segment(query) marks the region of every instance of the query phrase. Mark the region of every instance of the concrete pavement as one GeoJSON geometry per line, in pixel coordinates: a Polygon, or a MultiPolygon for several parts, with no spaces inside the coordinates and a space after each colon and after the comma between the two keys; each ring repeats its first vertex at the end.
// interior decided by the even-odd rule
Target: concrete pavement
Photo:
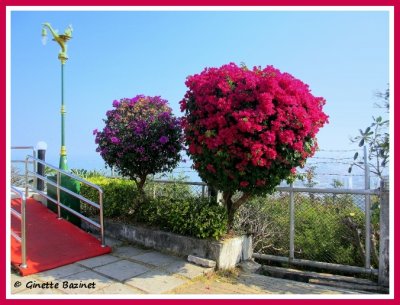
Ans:
{"type": "Polygon", "coordinates": [[[267,294],[359,294],[359,292],[285,280],[244,272],[239,273],[236,277],[226,276],[215,274],[213,269],[194,265],[181,258],[161,253],[153,250],[127,244],[120,241],[108,238],[106,243],[114,249],[111,254],[104,255],[36,274],[24,277],[12,272],[11,277],[11,294],[17,296],[37,294],[43,295],[68,294],[104,294],[111,295],[120,294],[129,295],[133,298],[139,298],[143,294],[267,294]]]}

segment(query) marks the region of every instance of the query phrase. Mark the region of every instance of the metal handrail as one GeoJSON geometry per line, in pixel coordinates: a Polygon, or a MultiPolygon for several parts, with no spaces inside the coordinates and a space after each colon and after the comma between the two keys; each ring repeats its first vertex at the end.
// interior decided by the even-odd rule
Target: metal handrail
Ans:
{"type": "MultiPolygon", "coordinates": [[[[34,157],[36,157],[36,151],[34,146],[11,146],[11,150],[31,150],[34,157]]],[[[25,160],[20,160],[12,159],[11,162],[13,164],[21,163],[25,163],[25,160]]],[[[36,165],[34,161],[30,161],[29,163],[33,164],[34,169],[35,173],[37,169],[36,166],[36,165]]],[[[22,176],[21,174],[20,176],[22,176]]],[[[32,177],[31,175],[30,177],[32,177]]],[[[36,181],[35,182],[36,184],[36,181]]]]}
{"type": "Polygon", "coordinates": [[[11,192],[15,194],[20,198],[21,198],[21,212],[16,211],[15,209],[11,208],[11,214],[20,219],[21,223],[21,236],[19,236],[11,229],[11,234],[17,241],[21,243],[21,263],[20,267],[23,268],[27,268],[26,251],[26,197],[24,193],[13,186],[11,186],[11,192]]]}
{"type": "Polygon", "coordinates": [[[105,247],[104,221],[103,212],[103,190],[98,186],[80,177],[61,169],[33,156],[28,155],[25,160],[25,175],[31,174],[35,177],[45,181],[50,184],[56,187],[57,193],[57,199],[52,198],[43,192],[39,190],[34,186],[30,185],[26,179],[26,186],[41,195],[50,200],[57,205],[57,210],[58,218],[61,219],[61,208],[62,208],[100,229],[101,241],[101,246],[105,247]],[[98,223],[65,205],[61,201],[61,191],[65,192],[82,201],[98,209],[99,213],[100,223],[98,223]],[[61,175],[67,176],[97,190],[99,194],[99,202],[98,204],[66,188],[61,185],[61,175]],[[28,163],[33,160],[35,163],[39,163],[56,171],[57,181],[55,182],[39,174],[28,169],[28,163]]]}

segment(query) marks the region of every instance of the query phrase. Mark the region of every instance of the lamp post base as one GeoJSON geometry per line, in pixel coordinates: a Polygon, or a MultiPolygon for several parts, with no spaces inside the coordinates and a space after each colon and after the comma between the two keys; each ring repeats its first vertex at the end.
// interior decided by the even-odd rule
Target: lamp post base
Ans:
{"type": "Polygon", "coordinates": [[[59,168],[62,170],[68,170],[67,161],[67,156],[65,155],[61,155],[60,158],[59,168]]]}

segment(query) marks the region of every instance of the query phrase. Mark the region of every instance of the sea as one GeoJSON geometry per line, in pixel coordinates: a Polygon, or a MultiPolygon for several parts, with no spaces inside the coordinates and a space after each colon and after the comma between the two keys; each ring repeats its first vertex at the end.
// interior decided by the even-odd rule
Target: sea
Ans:
{"type": "MultiPolygon", "coordinates": [[[[311,181],[315,188],[326,188],[339,187],[349,189],[365,189],[366,185],[365,170],[354,165],[349,173],[349,169],[354,162],[359,162],[363,163],[363,153],[362,149],[334,150],[321,150],[315,153],[313,157],[308,159],[304,168],[297,168],[297,173],[304,173],[308,171],[313,173],[311,181]],[[354,160],[354,155],[357,151],[359,154],[358,160],[354,160]]],[[[70,169],[84,169],[90,171],[98,171],[108,176],[115,175],[115,171],[106,166],[104,162],[98,154],[84,155],[76,155],[70,154],[68,157],[68,164],[70,169]]],[[[171,172],[157,174],[155,178],[166,180],[176,178],[183,178],[187,181],[197,182],[201,182],[201,179],[196,171],[192,167],[192,163],[189,157],[184,154],[183,161],[171,172]]],[[[31,151],[12,150],[11,159],[15,161],[25,159],[26,154],[33,152],[31,151]]],[[[370,189],[379,188],[379,178],[370,170],[370,189]]],[[[46,155],[46,162],[54,165],[58,165],[59,156],[55,154],[46,155]]],[[[304,181],[297,179],[293,185],[297,187],[306,187],[308,184],[306,180],[304,181]]],[[[24,164],[14,162],[13,165],[20,172],[24,172],[24,164]]],[[[284,180],[281,185],[286,187],[286,183],[284,180]]]]}

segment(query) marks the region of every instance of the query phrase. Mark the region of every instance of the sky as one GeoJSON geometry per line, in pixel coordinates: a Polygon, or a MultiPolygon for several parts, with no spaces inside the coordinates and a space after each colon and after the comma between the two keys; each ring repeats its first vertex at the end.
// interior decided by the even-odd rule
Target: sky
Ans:
{"type": "MultiPolygon", "coordinates": [[[[325,110],[330,122],[321,129],[317,137],[321,151],[357,149],[357,145],[351,144],[349,137],[358,135],[358,129],[367,127],[372,121],[371,117],[384,113],[373,105],[378,101],[373,95],[378,91],[385,91],[389,82],[389,13],[383,11],[82,11],[12,11],[11,16],[11,109],[10,135],[12,146],[29,145],[35,146],[37,142],[44,141],[48,144],[47,161],[58,166],[60,146],[60,126],[61,80],[60,63],[58,59],[59,46],[50,39],[44,47],[41,42],[42,23],[48,22],[61,33],[70,23],[73,27],[73,37],[68,44],[69,59],[65,66],[66,142],[69,168],[101,169],[105,165],[96,150],[92,131],[96,128],[102,129],[106,111],[112,108],[113,100],[142,94],[151,96],[158,95],[168,100],[174,114],[180,117],[179,102],[186,92],[185,81],[187,76],[199,73],[206,67],[218,67],[229,62],[244,63],[249,67],[271,65],[300,79],[309,85],[313,95],[326,98],[325,110]]],[[[341,152],[340,157],[351,157],[355,152],[341,152]]]]}

